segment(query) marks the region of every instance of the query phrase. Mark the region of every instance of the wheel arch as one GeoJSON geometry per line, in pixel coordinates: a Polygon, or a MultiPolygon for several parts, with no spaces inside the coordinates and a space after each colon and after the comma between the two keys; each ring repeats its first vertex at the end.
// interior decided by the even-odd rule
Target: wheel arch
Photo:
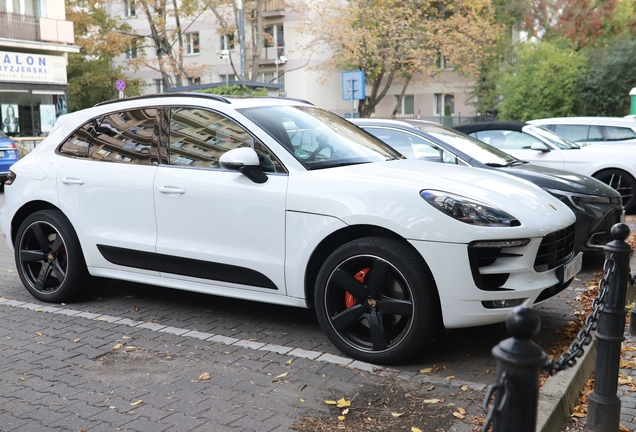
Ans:
{"type": "Polygon", "coordinates": [[[441,305],[437,286],[432,273],[428,265],[422,256],[417,251],[405,238],[394,232],[386,228],[370,225],[351,225],[335,231],[323,239],[317,246],[312,253],[306,267],[304,282],[305,299],[308,307],[314,307],[314,299],[315,283],[319,271],[322,265],[329,255],[343,245],[353,240],[366,237],[383,237],[399,241],[415,255],[423,264],[433,284],[435,294],[437,303],[437,307],[441,315],[441,305]]]}
{"type": "Polygon", "coordinates": [[[53,209],[61,211],[58,207],[54,205],[49,202],[41,200],[35,200],[37,201],[32,201],[25,204],[15,213],[11,222],[11,240],[12,244],[15,244],[15,240],[18,230],[22,224],[22,223],[27,217],[35,212],[42,210],[53,209]]]}

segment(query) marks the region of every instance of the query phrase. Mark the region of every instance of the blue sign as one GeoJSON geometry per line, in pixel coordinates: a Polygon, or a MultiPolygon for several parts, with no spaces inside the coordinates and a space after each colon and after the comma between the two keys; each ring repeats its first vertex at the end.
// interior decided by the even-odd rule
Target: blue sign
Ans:
{"type": "Polygon", "coordinates": [[[126,86],[125,82],[122,80],[120,79],[116,81],[116,88],[121,92],[123,92],[125,90],[126,86]]]}
{"type": "Polygon", "coordinates": [[[342,75],[342,90],[343,100],[363,100],[366,98],[365,91],[365,82],[364,71],[360,70],[359,71],[343,72],[342,75]]]}

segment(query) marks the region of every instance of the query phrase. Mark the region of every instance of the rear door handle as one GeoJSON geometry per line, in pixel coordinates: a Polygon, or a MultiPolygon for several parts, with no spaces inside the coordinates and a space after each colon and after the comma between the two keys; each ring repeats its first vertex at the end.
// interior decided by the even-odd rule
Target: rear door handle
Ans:
{"type": "Polygon", "coordinates": [[[83,185],[84,183],[84,181],[80,179],[76,178],[65,178],[61,179],[61,181],[63,184],[72,185],[83,185]]]}
{"type": "Polygon", "coordinates": [[[160,186],[159,188],[158,186],[159,193],[160,192],[167,195],[177,195],[184,194],[186,190],[177,187],[169,186],[160,186]]]}

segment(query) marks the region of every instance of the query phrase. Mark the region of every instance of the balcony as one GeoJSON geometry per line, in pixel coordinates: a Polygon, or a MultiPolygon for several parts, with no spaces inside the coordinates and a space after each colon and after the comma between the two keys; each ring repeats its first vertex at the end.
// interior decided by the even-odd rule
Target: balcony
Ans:
{"type": "Polygon", "coordinates": [[[0,12],[0,38],[35,41],[39,41],[40,39],[39,19],[37,17],[4,12],[0,12]]]}
{"type": "Polygon", "coordinates": [[[285,0],[265,0],[264,18],[270,18],[281,17],[285,16],[285,0]]]}
{"type": "Polygon", "coordinates": [[[36,41],[74,44],[74,31],[72,22],[41,17],[3,12],[0,12],[0,38],[12,39],[26,41],[36,41]]]}

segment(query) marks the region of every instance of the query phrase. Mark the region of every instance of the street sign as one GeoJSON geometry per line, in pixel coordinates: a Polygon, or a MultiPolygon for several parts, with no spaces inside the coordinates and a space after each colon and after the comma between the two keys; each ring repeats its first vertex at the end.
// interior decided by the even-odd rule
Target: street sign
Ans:
{"type": "Polygon", "coordinates": [[[364,71],[360,70],[359,71],[343,72],[342,75],[342,90],[343,100],[363,100],[366,98],[365,91],[365,82],[364,71]]]}
{"type": "Polygon", "coordinates": [[[121,92],[125,91],[126,85],[124,81],[125,80],[120,79],[116,81],[116,88],[121,92]]]}

